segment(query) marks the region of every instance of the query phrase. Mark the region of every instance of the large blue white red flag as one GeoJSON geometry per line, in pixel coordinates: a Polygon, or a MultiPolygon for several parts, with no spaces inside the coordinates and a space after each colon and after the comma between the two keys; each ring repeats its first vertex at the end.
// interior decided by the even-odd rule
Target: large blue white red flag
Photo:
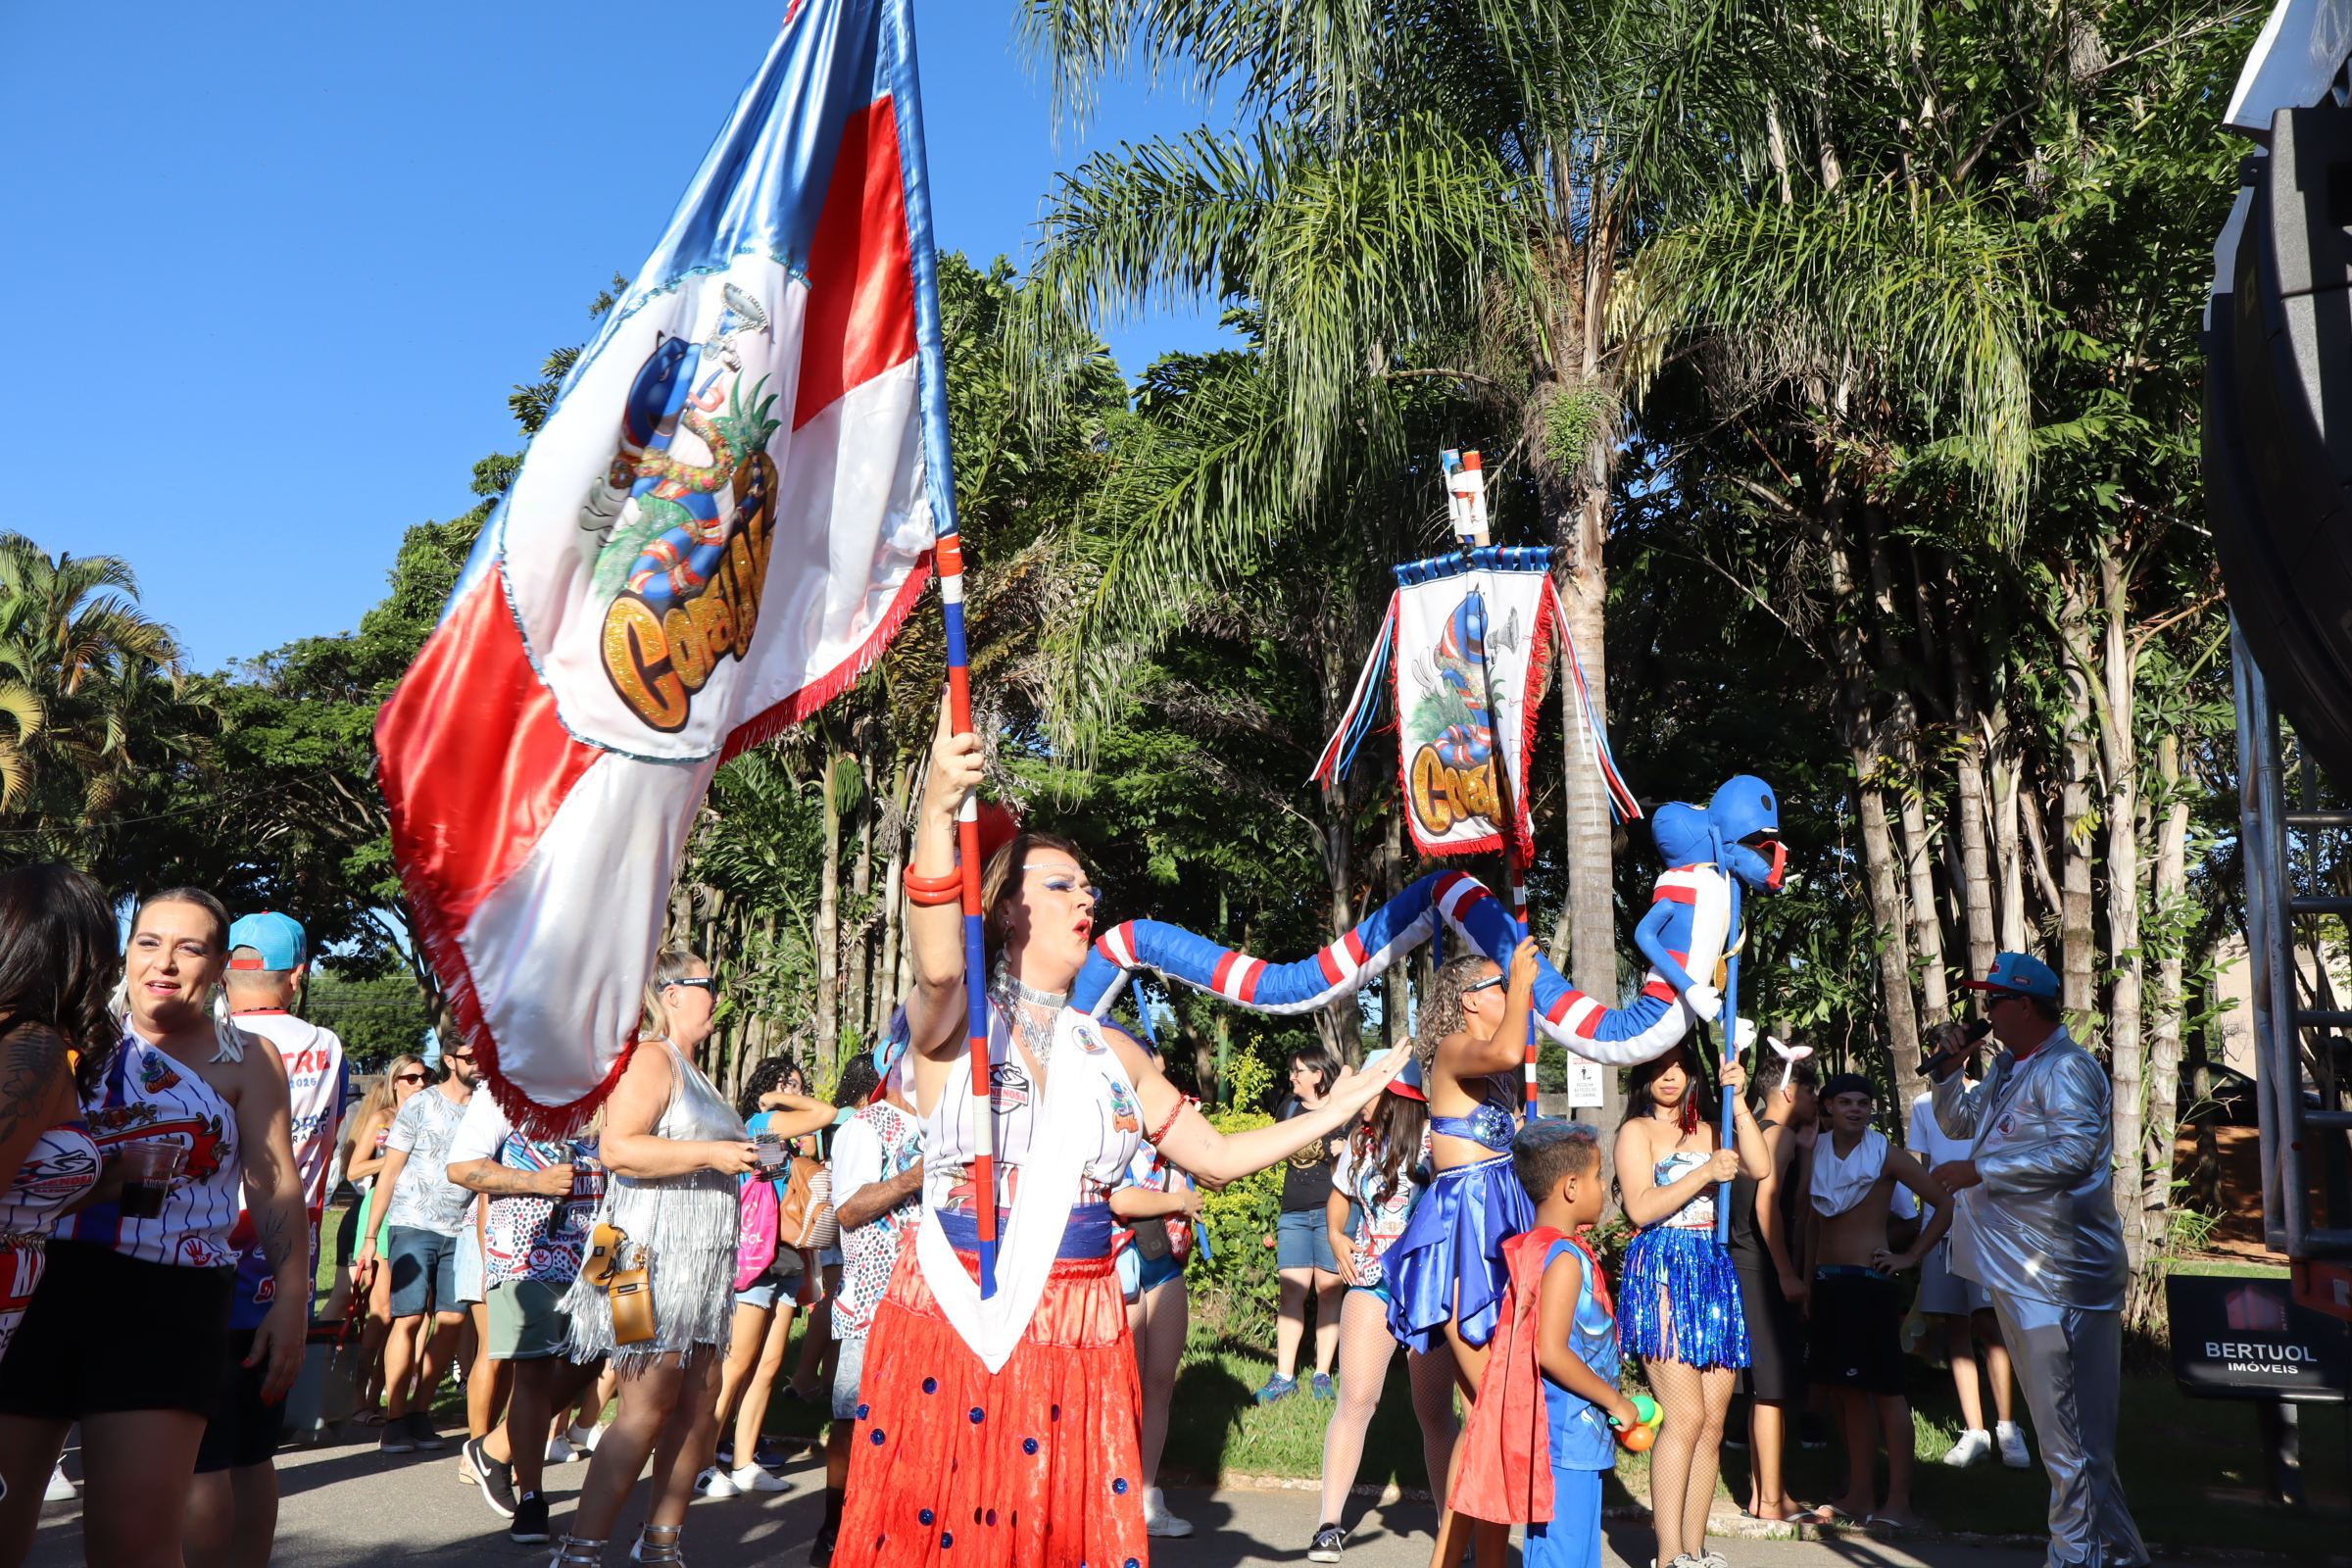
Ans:
{"type": "Polygon", "coordinates": [[[403,882],[455,1017],[511,1115],[543,1130],[583,1118],[616,1076],[635,1028],[679,853],[717,763],[815,710],[868,666],[919,598],[938,536],[955,528],[914,51],[906,0],[792,0],[781,32],[707,155],[655,251],[571,372],[432,635],[377,723],[381,772],[403,882]]]}

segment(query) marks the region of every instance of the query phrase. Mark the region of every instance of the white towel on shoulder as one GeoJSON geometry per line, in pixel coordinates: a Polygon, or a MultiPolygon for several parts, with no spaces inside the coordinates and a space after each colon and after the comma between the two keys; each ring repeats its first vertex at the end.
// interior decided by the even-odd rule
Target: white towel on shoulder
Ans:
{"type": "Polygon", "coordinates": [[[1834,1134],[1825,1133],[1814,1146],[1810,1196],[1816,1211],[1831,1217],[1846,1212],[1862,1200],[1883,1175],[1889,1144],[1885,1135],[1875,1129],[1866,1129],[1851,1152],[1841,1157],[1837,1153],[1834,1134]]]}

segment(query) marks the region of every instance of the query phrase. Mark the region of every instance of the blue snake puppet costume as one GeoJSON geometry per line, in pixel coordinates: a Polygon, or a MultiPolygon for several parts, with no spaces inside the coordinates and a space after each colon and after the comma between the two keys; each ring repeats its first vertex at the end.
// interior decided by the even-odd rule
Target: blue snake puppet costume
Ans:
{"type": "MultiPolygon", "coordinates": [[[[1622,1007],[1611,1007],[1569,985],[1547,960],[1541,962],[1532,1000],[1537,1028],[1575,1054],[1613,1067],[1653,1059],[1680,1042],[1696,1019],[1714,1014],[1718,993],[1699,982],[1739,941],[1735,880],[1759,889],[1778,888],[1781,858],[1776,844],[1771,861],[1737,840],[1777,829],[1770,787],[1745,774],[1726,785],[1717,798],[1765,802],[1764,813],[1734,836],[1692,808],[1668,808],[1673,823],[1657,829],[1668,860],[1641,944],[1653,965],[1642,990],[1622,1007]]],[[[1488,887],[1463,872],[1446,871],[1420,879],[1343,937],[1304,960],[1279,965],[1232,951],[1178,927],[1145,919],[1121,923],[1099,938],[1073,988],[1072,1004],[1102,1017],[1109,1011],[1133,971],[1147,969],[1255,1011],[1280,1015],[1306,1013],[1351,994],[1435,934],[1442,920],[1476,951],[1506,966],[1519,935],[1508,911],[1488,887]]],[[[1436,1130],[1473,1138],[1495,1152],[1494,1157],[1441,1173],[1393,1253],[1391,1325],[1407,1344],[1426,1349],[1453,1314],[1457,1291],[1463,1338],[1483,1345],[1491,1334],[1507,1282],[1498,1243],[1533,1221],[1506,1156],[1517,1107],[1498,1086],[1495,1097],[1456,1126],[1434,1123],[1436,1130]]]]}

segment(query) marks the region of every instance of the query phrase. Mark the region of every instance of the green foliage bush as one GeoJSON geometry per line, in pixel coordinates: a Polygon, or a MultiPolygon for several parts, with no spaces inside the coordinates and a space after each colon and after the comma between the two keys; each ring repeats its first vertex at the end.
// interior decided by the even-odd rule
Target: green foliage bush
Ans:
{"type": "MultiPolygon", "coordinates": [[[[1274,1233],[1279,1210],[1283,1166],[1278,1165],[1204,1195],[1202,1224],[1208,1236],[1210,1256],[1204,1257],[1197,1248],[1187,1267],[1187,1285],[1205,1319],[1217,1318],[1228,1335],[1270,1321],[1277,1299],[1275,1251],[1266,1244],[1274,1233]]],[[[1234,1106],[1203,1110],[1214,1127],[1228,1134],[1272,1124],[1273,1118],[1255,1107],[1272,1080],[1270,1068],[1254,1054],[1236,1054],[1230,1065],[1234,1106]]]]}

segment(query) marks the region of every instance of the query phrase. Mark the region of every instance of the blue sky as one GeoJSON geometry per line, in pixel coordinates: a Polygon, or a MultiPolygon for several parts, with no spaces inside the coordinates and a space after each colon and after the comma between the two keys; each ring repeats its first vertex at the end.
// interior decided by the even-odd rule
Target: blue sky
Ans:
{"type": "MultiPolygon", "coordinates": [[[[17,239],[0,250],[0,282],[11,316],[0,374],[0,419],[18,456],[16,528],[54,552],[123,555],[137,571],[147,612],[178,628],[192,666],[208,670],[304,636],[349,630],[379,597],[402,529],[466,510],[471,463],[520,443],[504,400],[552,348],[587,336],[586,304],[614,271],[634,272],[781,18],[786,0],[708,0],[687,9],[583,0],[426,0],[370,8],[247,0],[237,5],[9,6],[0,25],[0,205],[17,239]]],[[[1061,128],[1011,42],[1015,0],[916,0],[938,239],[944,249],[1019,258],[1054,175],[1096,149],[1226,118],[1175,90],[1114,85],[1085,135],[1061,128]]],[[[1131,374],[1160,351],[1221,341],[1212,314],[1151,320],[1111,341],[1131,374]]]]}

